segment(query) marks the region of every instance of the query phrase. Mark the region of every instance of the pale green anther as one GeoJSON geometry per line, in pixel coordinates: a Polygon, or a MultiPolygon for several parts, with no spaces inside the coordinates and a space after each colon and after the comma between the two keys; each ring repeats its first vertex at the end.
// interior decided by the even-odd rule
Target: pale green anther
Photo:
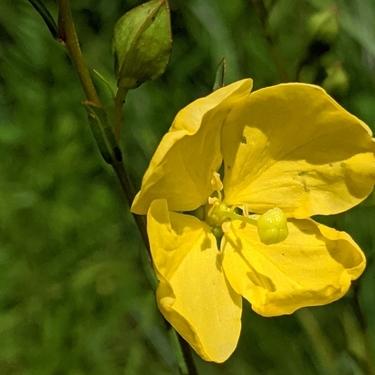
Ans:
{"type": "Polygon", "coordinates": [[[260,237],[261,242],[267,245],[274,244],[281,242],[287,238],[288,234],[287,220],[285,214],[280,208],[274,208],[269,210],[258,218],[257,224],[259,239],[260,237]]]}

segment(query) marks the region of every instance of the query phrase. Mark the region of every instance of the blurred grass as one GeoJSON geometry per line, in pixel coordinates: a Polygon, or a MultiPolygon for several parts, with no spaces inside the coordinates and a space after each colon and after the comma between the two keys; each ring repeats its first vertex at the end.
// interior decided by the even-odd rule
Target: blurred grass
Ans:
{"type": "MultiPolygon", "coordinates": [[[[114,175],[102,161],[94,143],[80,102],[84,96],[70,62],[63,49],[50,35],[41,18],[26,1],[3,0],[0,15],[0,287],[0,375],[7,375],[156,374],[176,374],[176,364],[139,257],[141,243],[114,175]]],[[[224,56],[227,60],[227,82],[252,76],[256,88],[277,83],[279,79],[262,27],[250,0],[170,0],[174,41],[172,58],[165,76],[130,93],[127,101],[123,149],[138,187],[151,155],[179,109],[196,98],[211,92],[216,66],[224,56]]],[[[347,297],[328,306],[302,310],[291,316],[265,318],[255,315],[249,306],[244,309],[243,329],[238,349],[225,364],[217,365],[196,358],[201,374],[261,374],[272,375],[295,374],[373,374],[375,359],[375,271],[374,256],[375,234],[375,212],[373,203],[355,208],[348,213],[327,219],[330,225],[349,232],[367,254],[368,268],[347,297]]],[[[275,3],[269,18],[268,28],[290,80],[302,79],[325,86],[342,105],[374,129],[375,69],[374,1],[279,0],[264,2],[269,6],[275,3]],[[330,42],[313,39],[309,27],[312,17],[324,11],[332,12],[339,25],[338,35],[330,42]]],[[[103,1],[84,0],[71,3],[86,63],[108,77],[112,77],[111,37],[114,24],[123,13],[141,2],[135,1],[103,1]]],[[[44,3],[56,17],[55,3],[51,0],[44,3]]],[[[108,95],[104,86],[95,79],[102,96],[108,95]]]]}

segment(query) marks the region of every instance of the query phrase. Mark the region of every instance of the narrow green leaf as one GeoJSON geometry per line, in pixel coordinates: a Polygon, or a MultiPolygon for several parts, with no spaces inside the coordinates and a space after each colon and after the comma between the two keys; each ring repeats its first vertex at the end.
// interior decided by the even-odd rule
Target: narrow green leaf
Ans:
{"type": "Polygon", "coordinates": [[[53,18],[41,0],[28,0],[30,3],[41,16],[43,19],[53,37],[53,38],[57,39],[58,37],[58,29],[56,24],[53,18]]]}
{"type": "Polygon", "coordinates": [[[99,149],[104,159],[107,163],[112,164],[116,161],[122,161],[122,156],[121,151],[116,141],[113,130],[111,124],[108,119],[107,113],[103,107],[100,107],[89,101],[84,101],[83,104],[88,114],[89,121],[91,129],[95,138],[99,149]]]}
{"type": "Polygon", "coordinates": [[[223,58],[220,62],[216,70],[215,79],[213,87],[213,91],[214,91],[224,86],[225,84],[226,64],[226,60],[223,58]]]}
{"type": "Polygon", "coordinates": [[[115,92],[113,91],[111,86],[107,79],[98,71],[95,69],[93,69],[94,74],[104,83],[110,93],[112,98],[115,98],[115,92]]]}

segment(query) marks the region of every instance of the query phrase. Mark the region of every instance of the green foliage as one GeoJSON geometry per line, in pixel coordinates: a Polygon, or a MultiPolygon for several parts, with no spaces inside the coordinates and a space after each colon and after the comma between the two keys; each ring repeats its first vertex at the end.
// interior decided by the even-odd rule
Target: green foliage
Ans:
{"type": "MultiPolygon", "coordinates": [[[[0,375],[91,375],[176,374],[176,364],[139,255],[142,244],[114,175],[101,158],[89,128],[86,114],[81,104],[84,94],[63,47],[52,38],[42,19],[27,1],[2,0],[0,17],[0,187],[0,375]]],[[[138,187],[152,153],[179,109],[194,99],[211,92],[217,66],[222,58],[226,58],[226,83],[246,77],[254,78],[255,89],[279,82],[280,63],[289,80],[301,80],[325,86],[343,106],[374,128],[373,104],[375,100],[374,71],[375,41],[373,24],[375,4],[372,0],[355,1],[295,0],[264,1],[270,11],[266,24],[267,37],[272,37],[273,47],[267,42],[264,29],[251,0],[175,0],[170,2],[174,44],[170,63],[165,74],[157,80],[145,84],[127,95],[122,151],[138,187]],[[338,27],[337,36],[328,40],[317,39],[308,27],[316,15],[334,11],[338,27]]],[[[368,268],[347,297],[328,306],[303,310],[291,316],[265,318],[255,315],[245,303],[242,335],[237,351],[225,364],[217,365],[195,358],[201,374],[330,375],[346,374],[360,375],[375,373],[375,319],[374,204],[368,203],[330,219],[330,225],[350,233],[367,254],[368,268]]],[[[84,56],[90,69],[96,68],[104,77],[112,77],[111,39],[114,25],[120,16],[141,2],[116,0],[106,1],[82,0],[71,4],[84,56]]],[[[111,108],[112,100],[105,86],[97,79],[97,87],[106,107],[111,108]]],[[[47,0],[43,3],[56,19],[55,1],[47,0]]],[[[115,78],[108,80],[115,88],[115,78]]]]}
{"type": "Polygon", "coordinates": [[[103,107],[99,107],[94,104],[84,100],[83,104],[87,112],[88,116],[88,120],[95,139],[98,147],[105,161],[110,164],[116,160],[121,161],[122,159],[121,152],[117,144],[111,123],[110,123],[106,112],[103,107]]]}
{"type": "Polygon", "coordinates": [[[225,86],[225,81],[226,67],[226,63],[225,59],[222,59],[219,64],[216,70],[215,79],[213,87],[213,91],[214,91],[225,86]]]}

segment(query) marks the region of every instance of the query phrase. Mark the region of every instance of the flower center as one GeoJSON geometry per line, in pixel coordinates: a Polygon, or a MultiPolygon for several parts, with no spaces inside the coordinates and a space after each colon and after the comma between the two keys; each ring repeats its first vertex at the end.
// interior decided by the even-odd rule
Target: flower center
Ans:
{"type": "Polygon", "coordinates": [[[205,222],[209,225],[212,232],[216,237],[221,237],[223,233],[230,229],[230,227],[232,220],[239,220],[247,224],[253,225],[257,226],[257,220],[243,215],[243,214],[238,213],[242,211],[241,209],[235,206],[230,207],[225,203],[220,201],[218,198],[214,197],[215,198],[209,197],[209,204],[205,206],[205,222]]]}
{"type": "Polygon", "coordinates": [[[219,199],[209,197],[209,204],[205,206],[205,221],[210,227],[211,232],[215,235],[216,238],[220,239],[224,235],[223,227],[223,223],[231,221],[229,216],[231,208],[228,207],[224,202],[220,202],[219,199]]]}
{"type": "Polygon", "coordinates": [[[288,234],[287,220],[283,211],[276,207],[259,216],[257,219],[250,217],[247,211],[247,207],[238,207],[234,206],[230,207],[226,203],[222,201],[222,193],[223,186],[219,174],[215,172],[211,182],[215,190],[212,196],[208,198],[208,203],[204,208],[204,221],[210,226],[210,230],[218,240],[230,229],[232,219],[242,221],[245,225],[248,224],[257,226],[258,234],[261,242],[267,245],[279,243],[287,238],[288,234]]]}
{"type": "Polygon", "coordinates": [[[219,245],[224,233],[230,231],[233,220],[238,220],[245,224],[256,226],[260,241],[266,245],[275,244],[283,241],[287,238],[288,234],[287,218],[283,211],[279,208],[275,207],[260,215],[250,216],[246,206],[228,206],[222,199],[222,194],[223,186],[218,173],[215,172],[211,182],[215,190],[211,197],[208,198],[208,204],[188,213],[195,216],[202,221],[205,221],[209,226],[211,231],[217,239],[219,245]]]}

